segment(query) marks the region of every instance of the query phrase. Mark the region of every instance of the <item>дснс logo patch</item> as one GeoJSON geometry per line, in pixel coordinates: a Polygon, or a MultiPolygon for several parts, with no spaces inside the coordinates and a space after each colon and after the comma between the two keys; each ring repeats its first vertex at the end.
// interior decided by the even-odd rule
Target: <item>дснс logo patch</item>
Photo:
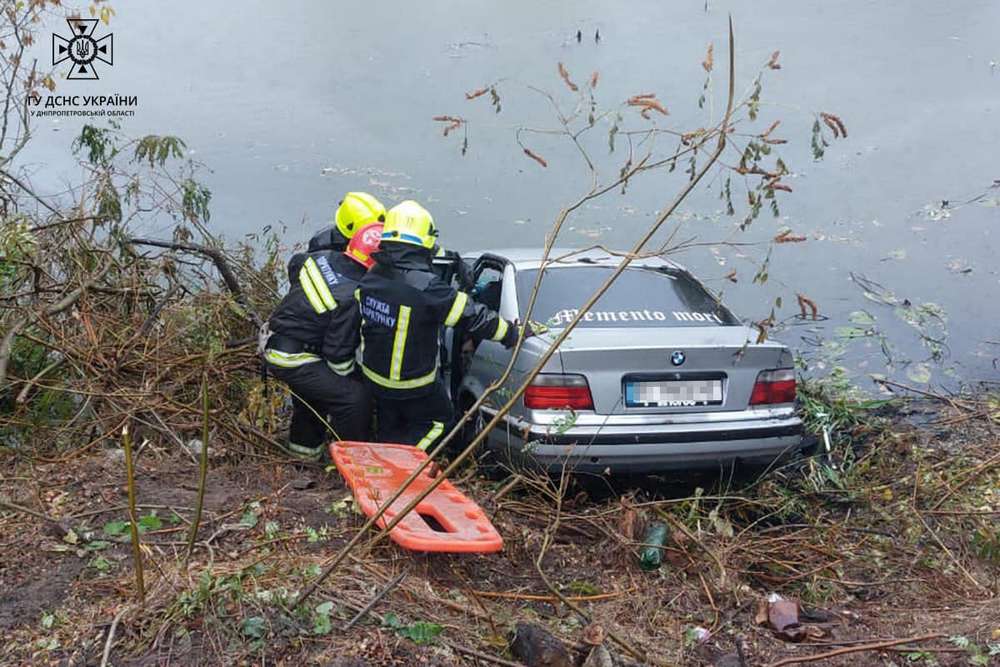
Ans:
{"type": "Polygon", "coordinates": [[[94,35],[99,19],[68,18],[67,22],[73,35],[68,39],[54,33],[52,41],[52,58],[54,66],[67,60],[72,61],[66,79],[99,79],[94,63],[98,61],[113,66],[113,32],[96,40],[94,35]]]}

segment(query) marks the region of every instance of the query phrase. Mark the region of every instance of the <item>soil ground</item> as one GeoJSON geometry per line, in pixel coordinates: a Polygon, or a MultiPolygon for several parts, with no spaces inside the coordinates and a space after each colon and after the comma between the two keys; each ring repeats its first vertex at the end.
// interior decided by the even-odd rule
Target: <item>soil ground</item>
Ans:
{"type": "MultiPolygon", "coordinates": [[[[755,480],[713,476],[574,485],[557,511],[551,484],[532,478],[511,489],[470,476],[460,484],[486,508],[505,540],[504,552],[490,556],[433,556],[408,554],[387,541],[354,555],[297,613],[285,604],[362,524],[337,473],[266,458],[236,461],[212,457],[199,540],[188,567],[181,564],[198,488],[195,457],[145,444],[137,453],[137,486],[146,592],[145,602],[137,603],[127,522],[124,464],[120,449],[100,450],[64,461],[33,461],[7,456],[4,480],[8,500],[62,520],[74,532],[17,512],[0,514],[0,663],[7,665],[99,665],[111,626],[115,626],[111,665],[408,665],[519,664],[507,649],[516,622],[538,623],[566,642],[580,663],[588,650],[582,640],[606,629],[662,664],[764,665],[885,640],[939,636],[885,649],[850,653],[810,664],[835,665],[934,665],[1000,664],[988,651],[1000,643],[999,550],[984,546],[1000,515],[1000,471],[988,462],[1000,443],[994,421],[919,403],[893,416],[887,435],[862,445],[850,481],[809,486],[817,471],[808,460],[755,480]],[[798,643],[784,640],[764,621],[771,592],[799,602],[803,628],[798,643]],[[645,525],[663,517],[672,519],[662,567],[648,572],[637,565],[645,525]],[[540,569],[593,620],[591,627],[552,595],[535,566],[547,534],[551,539],[540,569]],[[405,578],[349,631],[341,627],[397,574],[405,578]],[[941,464],[962,461],[961,471],[941,464]]],[[[622,664],[642,663],[609,638],[605,644],[622,664]]]]}

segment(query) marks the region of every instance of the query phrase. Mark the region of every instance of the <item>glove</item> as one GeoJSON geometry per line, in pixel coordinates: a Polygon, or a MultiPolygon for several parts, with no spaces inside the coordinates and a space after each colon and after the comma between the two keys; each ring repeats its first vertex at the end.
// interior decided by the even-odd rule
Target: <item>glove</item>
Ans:
{"type": "Polygon", "coordinates": [[[455,258],[456,264],[456,275],[460,288],[465,291],[471,291],[475,286],[474,278],[470,268],[462,258],[456,254],[455,258]]]}
{"type": "Polygon", "coordinates": [[[516,343],[522,329],[524,332],[524,339],[526,340],[530,338],[541,334],[547,332],[547,327],[531,320],[526,325],[522,325],[516,320],[509,324],[507,333],[501,343],[508,349],[512,348],[516,343]]]}

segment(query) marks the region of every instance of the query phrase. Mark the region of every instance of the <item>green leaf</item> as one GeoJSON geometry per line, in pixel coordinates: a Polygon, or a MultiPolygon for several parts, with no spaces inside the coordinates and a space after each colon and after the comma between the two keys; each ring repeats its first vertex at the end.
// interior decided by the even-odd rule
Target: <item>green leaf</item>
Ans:
{"type": "Polygon", "coordinates": [[[588,581],[580,580],[575,580],[568,583],[564,589],[576,595],[583,595],[583,596],[600,594],[601,590],[596,586],[588,581]]]}
{"type": "Polygon", "coordinates": [[[89,565],[101,573],[107,573],[111,568],[111,562],[102,556],[98,555],[89,562],[89,565]]]}
{"type": "Polygon", "coordinates": [[[327,509],[327,512],[337,518],[343,518],[349,516],[351,510],[350,505],[352,498],[349,496],[339,500],[332,502],[327,509]]]}
{"type": "Polygon", "coordinates": [[[908,366],[906,373],[907,377],[914,382],[921,384],[926,384],[931,381],[932,373],[930,366],[925,363],[918,363],[908,366]]]}
{"type": "Polygon", "coordinates": [[[328,634],[332,630],[332,625],[330,619],[330,614],[333,609],[333,602],[328,601],[322,603],[315,608],[315,615],[313,621],[313,634],[320,635],[328,634]]]}
{"type": "Polygon", "coordinates": [[[258,518],[257,514],[250,510],[247,510],[242,516],[240,520],[239,525],[247,528],[254,528],[258,522],[258,518]]]}
{"type": "Polygon", "coordinates": [[[444,629],[440,624],[418,621],[411,625],[400,629],[397,631],[401,636],[405,637],[418,644],[427,644],[434,640],[444,629]]]}
{"type": "Polygon", "coordinates": [[[858,311],[854,311],[850,313],[849,318],[850,322],[859,326],[870,327],[875,324],[875,319],[872,315],[865,311],[860,310],[858,311]]]}
{"type": "Polygon", "coordinates": [[[129,526],[128,522],[122,521],[110,521],[104,525],[103,530],[104,533],[110,536],[120,536],[126,533],[129,526]]]}
{"type": "Polygon", "coordinates": [[[245,636],[256,639],[262,639],[266,631],[266,622],[264,618],[259,616],[246,617],[241,624],[241,631],[245,636]]]}
{"type": "Polygon", "coordinates": [[[142,517],[137,521],[139,533],[158,530],[162,527],[162,520],[153,512],[142,517]]]}

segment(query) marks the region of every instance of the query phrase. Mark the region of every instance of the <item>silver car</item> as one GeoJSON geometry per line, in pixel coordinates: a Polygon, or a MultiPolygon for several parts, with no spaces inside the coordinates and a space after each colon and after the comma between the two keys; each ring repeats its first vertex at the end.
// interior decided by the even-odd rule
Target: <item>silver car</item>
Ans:
{"type": "MultiPolygon", "coordinates": [[[[488,434],[487,451],[506,462],[535,465],[554,473],[567,467],[577,472],[605,474],[648,473],[679,468],[715,467],[736,462],[766,463],[802,448],[802,424],[795,411],[796,384],[791,352],[778,342],[755,343],[757,330],[743,324],[683,267],[658,257],[635,260],[571,333],[500,425],[488,434]]],[[[507,385],[489,400],[466,433],[475,434],[519,384],[583,302],[603,283],[621,259],[601,251],[553,250],[551,257],[565,259],[548,264],[531,319],[548,325],[549,333],[526,340],[507,385]]],[[[523,320],[540,264],[540,250],[515,249],[468,255],[476,285],[472,295],[510,320],[523,320]]],[[[500,376],[510,360],[511,352],[488,340],[473,350],[460,328],[448,336],[447,370],[453,399],[460,410],[468,407],[500,376]]]]}

